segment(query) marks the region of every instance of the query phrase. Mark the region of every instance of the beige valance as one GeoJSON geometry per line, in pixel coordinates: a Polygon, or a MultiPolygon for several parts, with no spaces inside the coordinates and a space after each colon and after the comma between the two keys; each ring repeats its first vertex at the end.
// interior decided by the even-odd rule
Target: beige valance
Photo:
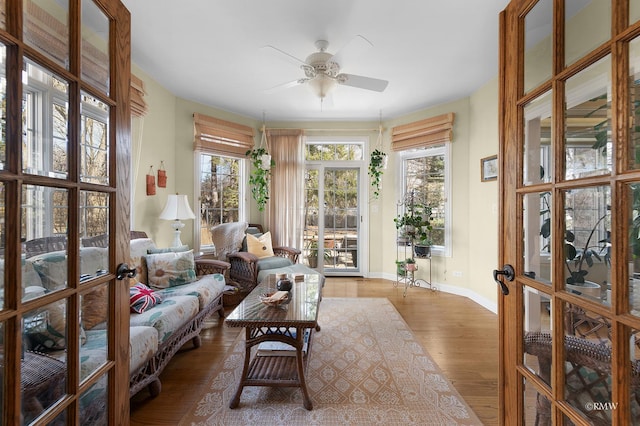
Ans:
{"type": "Polygon", "coordinates": [[[453,140],[453,132],[454,112],[444,114],[419,121],[395,127],[392,130],[392,151],[398,151],[427,147],[453,140]]]}
{"type": "Polygon", "coordinates": [[[144,83],[141,79],[136,76],[132,74],[131,77],[131,89],[130,93],[131,113],[133,116],[140,117],[145,116],[148,108],[144,98],[146,92],[144,88],[144,83]]]}
{"type": "Polygon", "coordinates": [[[254,145],[254,129],[250,127],[197,113],[194,113],[194,150],[205,150],[224,155],[244,156],[248,150],[252,149],[254,145]]]}

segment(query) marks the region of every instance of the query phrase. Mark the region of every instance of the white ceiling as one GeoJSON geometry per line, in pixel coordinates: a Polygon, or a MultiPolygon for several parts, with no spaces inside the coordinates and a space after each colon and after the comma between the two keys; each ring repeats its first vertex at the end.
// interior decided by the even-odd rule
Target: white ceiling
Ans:
{"type": "Polygon", "coordinates": [[[509,0],[211,0],[165,1],[153,0],[122,0],[132,14],[132,61],[161,85],[178,97],[254,118],[270,121],[353,121],[387,119],[467,96],[496,76],[498,68],[498,16],[509,0]],[[372,48],[348,52],[341,64],[341,72],[388,80],[389,86],[381,93],[339,85],[322,107],[319,99],[304,85],[265,94],[265,90],[305,76],[302,69],[265,45],[272,45],[302,60],[315,51],[314,41],[321,39],[329,40],[328,52],[335,53],[357,35],[362,35],[373,44],[372,48]]]}

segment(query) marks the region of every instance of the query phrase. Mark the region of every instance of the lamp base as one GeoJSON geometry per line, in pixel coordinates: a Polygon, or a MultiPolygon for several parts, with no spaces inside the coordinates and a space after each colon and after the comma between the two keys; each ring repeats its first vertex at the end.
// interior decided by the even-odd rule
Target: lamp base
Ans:
{"type": "Polygon", "coordinates": [[[174,230],[174,239],[173,239],[171,247],[179,247],[183,245],[181,241],[181,230],[185,225],[179,220],[175,220],[171,225],[174,230]]]}

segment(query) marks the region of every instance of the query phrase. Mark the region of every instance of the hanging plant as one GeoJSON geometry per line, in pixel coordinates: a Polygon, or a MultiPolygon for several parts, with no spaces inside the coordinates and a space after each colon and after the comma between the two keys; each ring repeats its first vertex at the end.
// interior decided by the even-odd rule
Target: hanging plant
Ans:
{"type": "Polygon", "coordinates": [[[275,166],[275,162],[271,158],[265,147],[259,147],[246,152],[246,156],[251,158],[253,169],[249,179],[252,195],[257,204],[258,210],[263,211],[267,201],[269,198],[269,182],[271,167],[275,166]]]}
{"type": "Polygon", "coordinates": [[[381,186],[381,179],[385,165],[386,159],[386,153],[376,148],[371,154],[370,161],[368,169],[368,174],[372,179],[371,184],[374,188],[374,198],[379,198],[381,186]]]}

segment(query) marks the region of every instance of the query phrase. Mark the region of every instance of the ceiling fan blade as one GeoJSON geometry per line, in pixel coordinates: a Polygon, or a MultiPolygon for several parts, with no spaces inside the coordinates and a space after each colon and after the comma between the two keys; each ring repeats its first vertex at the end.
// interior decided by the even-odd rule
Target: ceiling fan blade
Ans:
{"type": "Polygon", "coordinates": [[[338,63],[342,66],[345,58],[352,61],[361,53],[373,47],[372,43],[362,35],[356,35],[345,45],[338,50],[333,56],[330,61],[338,63]]]}
{"type": "Polygon", "coordinates": [[[267,45],[262,47],[262,49],[271,49],[279,53],[283,58],[297,66],[303,65],[307,64],[302,60],[282,50],[271,45],[267,45]]]}
{"type": "Polygon", "coordinates": [[[308,79],[301,78],[303,79],[299,79],[284,83],[264,90],[263,93],[268,94],[270,94],[299,85],[305,83],[308,79]]]}
{"type": "Polygon", "coordinates": [[[388,85],[388,81],[379,79],[350,74],[341,73],[337,77],[338,83],[344,85],[380,92],[384,91],[388,85]]]}

